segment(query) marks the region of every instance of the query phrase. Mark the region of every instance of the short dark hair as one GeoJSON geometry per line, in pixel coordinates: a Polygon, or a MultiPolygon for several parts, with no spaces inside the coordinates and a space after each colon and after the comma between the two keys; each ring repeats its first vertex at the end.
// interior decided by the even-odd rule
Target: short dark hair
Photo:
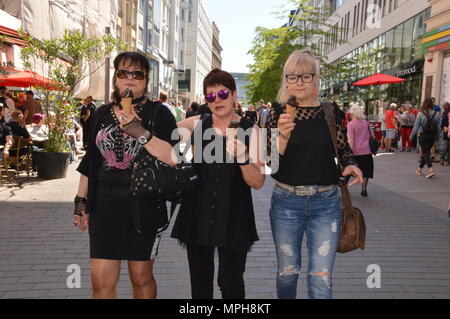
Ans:
{"type": "Polygon", "coordinates": [[[0,86],[0,91],[1,91],[8,89],[4,86],[0,86]]]}
{"type": "Polygon", "coordinates": [[[190,108],[191,106],[192,111],[197,112],[199,110],[200,106],[197,102],[192,102],[190,108]]]}
{"type": "Polygon", "coordinates": [[[236,90],[236,83],[232,75],[227,72],[217,68],[211,71],[205,78],[203,82],[203,86],[204,94],[205,96],[207,93],[207,88],[209,87],[213,87],[218,85],[222,85],[231,90],[231,92],[235,92],[236,90]]]}
{"type": "Polygon", "coordinates": [[[168,95],[164,92],[160,92],[159,96],[159,100],[162,102],[166,102],[168,98],[168,95]]]}
{"type": "Polygon", "coordinates": [[[27,93],[25,94],[33,95],[34,97],[34,92],[30,90],[29,90],[25,92],[27,93]]]}
{"type": "Polygon", "coordinates": [[[150,66],[149,62],[143,54],[136,52],[127,51],[121,53],[115,58],[113,63],[115,70],[113,78],[113,88],[114,86],[113,98],[116,103],[119,103],[121,99],[120,94],[116,85],[116,77],[119,66],[122,62],[128,61],[130,66],[134,66],[143,70],[146,74],[146,88],[145,90],[147,93],[148,89],[149,78],[150,66]]]}

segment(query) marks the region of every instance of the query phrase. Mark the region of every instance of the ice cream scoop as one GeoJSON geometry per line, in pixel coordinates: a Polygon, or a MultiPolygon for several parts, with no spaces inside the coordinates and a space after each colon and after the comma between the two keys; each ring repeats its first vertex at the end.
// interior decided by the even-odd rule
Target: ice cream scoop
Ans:
{"type": "Polygon", "coordinates": [[[132,91],[128,88],[121,94],[121,105],[124,110],[129,113],[133,112],[132,111],[132,105],[133,95],[132,91]]]}
{"type": "Polygon", "coordinates": [[[290,115],[293,119],[295,119],[297,112],[298,104],[295,96],[290,96],[290,97],[286,105],[286,113],[290,115]]]}

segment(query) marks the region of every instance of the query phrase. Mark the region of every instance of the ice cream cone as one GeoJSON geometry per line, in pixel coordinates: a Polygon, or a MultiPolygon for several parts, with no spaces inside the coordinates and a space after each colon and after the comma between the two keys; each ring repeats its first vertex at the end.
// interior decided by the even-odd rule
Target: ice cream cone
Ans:
{"type": "Polygon", "coordinates": [[[295,96],[290,96],[290,97],[286,105],[286,113],[289,114],[294,120],[296,117],[298,104],[295,96]]]}
{"type": "Polygon", "coordinates": [[[127,113],[131,113],[132,111],[132,106],[133,94],[131,90],[127,88],[122,95],[121,102],[121,104],[123,108],[127,113]]]}

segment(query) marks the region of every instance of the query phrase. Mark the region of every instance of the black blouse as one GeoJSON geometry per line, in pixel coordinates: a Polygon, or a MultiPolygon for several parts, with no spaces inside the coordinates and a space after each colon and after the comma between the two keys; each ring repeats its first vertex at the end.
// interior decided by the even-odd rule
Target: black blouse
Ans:
{"type": "MultiPolygon", "coordinates": [[[[271,156],[270,166],[274,168],[278,166],[278,170],[271,176],[276,180],[286,184],[294,186],[309,185],[318,185],[325,186],[338,184],[339,180],[339,175],[335,159],[335,153],[322,104],[320,107],[298,107],[295,121],[296,125],[289,141],[284,155],[276,156],[271,156]]],[[[343,167],[350,165],[357,165],[350,147],[348,143],[344,128],[335,109],[334,112],[337,125],[337,137],[338,155],[343,167]]],[[[270,129],[276,128],[280,115],[285,112],[285,106],[274,102],[269,118],[267,145],[267,152],[271,155],[271,145],[277,142],[275,136],[272,137],[270,129]]]]}
{"type": "MultiPolygon", "coordinates": [[[[172,237],[176,238],[183,244],[193,244],[212,247],[226,247],[237,250],[246,250],[258,239],[253,208],[251,189],[244,180],[239,164],[225,162],[227,155],[225,148],[226,142],[226,137],[215,134],[211,140],[202,139],[202,145],[195,145],[195,154],[202,154],[206,147],[217,139],[223,139],[223,149],[214,149],[221,154],[215,154],[218,158],[223,159],[222,163],[208,163],[204,160],[200,163],[195,165],[200,180],[198,189],[184,198],[172,232],[172,237]]],[[[208,129],[213,127],[212,116],[205,114],[202,117],[202,134],[208,129]]],[[[253,124],[245,118],[241,118],[239,127],[245,130],[252,128],[253,124]]],[[[246,137],[245,144],[249,147],[250,136],[246,137]]],[[[193,137],[192,143],[196,142],[193,137]]]]}

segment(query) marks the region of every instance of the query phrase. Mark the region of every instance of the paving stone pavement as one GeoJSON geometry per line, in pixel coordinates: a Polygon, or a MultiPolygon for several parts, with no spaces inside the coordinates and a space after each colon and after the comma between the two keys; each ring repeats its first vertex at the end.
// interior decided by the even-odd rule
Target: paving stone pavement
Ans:
{"type": "MultiPolygon", "coordinates": [[[[450,298],[450,222],[447,213],[447,206],[450,199],[450,167],[437,167],[437,177],[433,180],[427,180],[414,174],[416,153],[397,153],[393,155],[382,154],[376,158],[376,178],[369,186],[369,198],[359,197],[359,185],[352,188],[354,205],[362,209],[367,223],[367,249],[337,256],[333,276],[334,299],[355,299],[400,298],[417,299],[450,298]],[[367,279],[373,272],[367,272],[368,265],[379,265],[381,272],[381,288],[368,289],[367,279]]],[[[36,178],[22,178],[19,185],[0,185],[0,298],[90,298],[91,292],[89,262],[89,247],[88,236],[77,231],[71,224],[72,200],[79,177],[72,164],[67,178],[53,181],[43,181],[36,178]],[[66,282],[70,273],[66,270],[72,263],[81,267],[81,288],[68,289],[66,282]]],[[[275,277],[276,259],[268,215],[273,181],[269,176],[263,189],[253,192],[258,232],[260,239],[249,253],[245,277],[247,298],[258,299],[276,299],[275,277]]],[[[158,299],[182,299],[191,297],[186,253],[167,232],[161,244],[160,255],[155,266],[155,275],[158,285],[158,299]]],[[[124,262],[117,291],[119,298],[131,298],[126,266],[124,262]]],[[[305,243],[303,248],[302,268],[298,289],[298,298],[306,298],[306,279],[307,260],[305,243]]],[[[220,291],[216,288],[215,297],[220,299],[220,291]]]]}

